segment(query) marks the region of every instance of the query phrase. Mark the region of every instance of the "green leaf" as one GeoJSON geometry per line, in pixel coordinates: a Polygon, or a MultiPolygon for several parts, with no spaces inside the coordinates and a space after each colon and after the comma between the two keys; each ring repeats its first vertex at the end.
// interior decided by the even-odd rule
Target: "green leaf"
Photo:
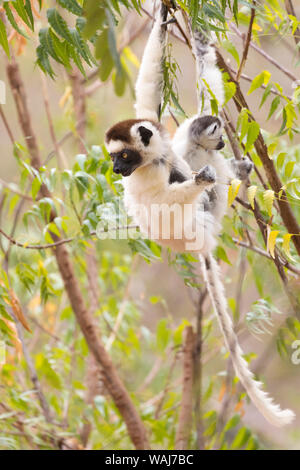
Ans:
{"type": "Polygon", "coordinates": [[[17,0],[12,2],[13,5],[18,14],[29,28],[32,30],[34,29],[34,24],[31,9],[30,2],[28,3],[29,0],[26,0],[24,5],[24,0],[17,0]]]}
{"type": "Polygon", "coordinates": [[[126,76],[124,70],[123,72],[123,68],[122,67],[120,71],[116,71],[116,73],[113,80],[114,82],[114,89],[117,96],[122,96],[124,93],[126,85],[126,76]]]}
{"type": "Polygon", "coordinates": [[[259,108],[260,109],[263,105],[270,94],[272,89],[272,83],[269,83],[266,88],[263,94],[261,102],[259,108]]]}
{"type": "Polygon", "coordinates": [[[55,74],[50,64],[47,51],[40,45],[39,45],[36,50],[37,56],[37,63],[42,70],[46,73],[52,78],[54,78],[55,74]]]}
{"type": "Polygon", "coordinates": [[[249,124],[248,128],[247,137],[247,141],[245,147],[245,153],[249,152],[255,142],[256,141],[260,131],[260,127],[258,123],[254,121],[251,121],[249,124]]]}
{"type": "Polygon", "coordinates": [[[276,96],[273,100],[271,104],[271,105],[268,117],[267,118],[268,121],[274,113],[278,107],[280,103],[281,100],[279,96],[276,96]]]}
{"type": "Polygon", "coordinates": [[[66,9],[72,13],[78,16],[81,16],[83,12],[83,11],[82,7],[78,4],[76,0],[57,0],[57,4],[58,2],[62,7],[66,9]]]}
{"type": "Polygon", "coordinates": [[[84,37],[88,39],[94,36],[97,31],[102,29],[105,23],[106,18],[106,14],[104,6],[97,1],[93,0],[84,0],[83,8],[85,17],[87,21],[85,26],[83,32],[84,37]]]}
{"type": "Polygon", "coordinates": [[[48,28],[42,28],[39,32],[39,39],[40,43],[44,50],[47,54],[51,55],[52,58],[58,62],[64,64],[64,63],[57,54],[53,44],[53,40],[52,37],[50,33],[51,30],[48,28]]]}
{"type": "Polygon", "coordinates": [[[171,332],[167,325],[168,325],[168,323],[167,319],[161,319],[158,323],[156,332],[156,336],[157,346],[160,351],[164,351],[166,347],[168,344],[171,334],[171,332]]]}
{"type": "Polygon", "coordinates": [[[6,30],[5,26],[1,18],[0,19],[0,43],[2,46],[7,56],[10,58],[10,54],[8,42],[6,30]]]}
{"type": "Polygon", "coordinates": [[[3,5],[4,10],[5,8],[6,15],[8,19],[8,20],[14,29],[21,35],[26,38],[28,38],[28,37],[19,27],[16,21],[15,20],[10,8],[9,3],[10,2],[4,2],[3,5]]]}
{"type": "Polygon", "coordinates": [[[55,8],[52,8],[47,10],[47,15],[48,21],[51,26],[58,35],[62,37],[67,41],[72,44],[73,44],[73,39],[66,22],[58,12],[55,8]]]}
{"type": "Polygon", "coordinates": [[[250,94],[255,90],[263,85],[267,85],[269,81],[271,76],[270,72],[266,71],[263,71],[253,79],[249,90],[247,94],[249,95],[250,94]]]}
{"type": "Polygon", "coordinates": [[[240,65],[240,61],[238,52],[236,48],[232,42],[227,40],[222,42],[222,47],[230,53],[234,58],[237,63],[238,67],[240,65]]]}
{"type": "Polygon", "coordinates": [[[32,12],[30,0],[25,0],[25,6],[24,6],[30,23],[32,31],[34,31],[34,20],[32,12]]]}
{"type": "Polygon", "coordinates": [[[228,264],[231,265],[231,263],[228,258],[227,255],[227,254],[223,247],[219,245],[216,249],[215,251],[216,257],[222,260],[228,264]]]}
{"type": "Polygon", "coordinates": [[[70,33],[72,37],[73,41],[73,43],[81,56],[85,61],[87,64],[91,66],[90,55],[88,50],[88,47],[81,36],[81,35],[78,30],[74,29],[70,29],[70,33]]]}

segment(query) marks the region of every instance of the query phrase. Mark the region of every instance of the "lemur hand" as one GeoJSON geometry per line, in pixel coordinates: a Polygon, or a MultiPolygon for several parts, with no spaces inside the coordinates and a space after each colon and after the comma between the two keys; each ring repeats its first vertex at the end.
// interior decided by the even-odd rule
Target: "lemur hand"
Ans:
{"type": "Polygon", "coordinates": [[[198,171],[198,172],[195,176],[195,180],[196,184],[200,184],[204,182],[206,182],[209,184],[214,184],[216,181],[216,173],[215,169],[211,166],[210,165],[206,165],[198,171]]]}

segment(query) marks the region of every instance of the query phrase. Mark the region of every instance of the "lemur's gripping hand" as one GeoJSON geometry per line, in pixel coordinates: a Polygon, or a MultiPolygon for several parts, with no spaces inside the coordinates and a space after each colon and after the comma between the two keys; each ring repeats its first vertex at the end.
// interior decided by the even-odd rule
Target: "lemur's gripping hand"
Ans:
{"type": "Polygon", "coordinates": [[[196,184],[201,185],[199,184],[207,183],[207,185],[213,185],[216,181],[216,173],[215,169],[211,166],[210,165],[206,165],[198,171],[198,172],[195,176],[195,180],[196,184]]]}
{"type": "Polygon", "coordinates": [[[254,166],[253,162],[247,157],[245,157],[241,160],[235,160],[234,158],[230,160],[236,177],[241,180],[245,180],[249,176],[252,171],[254,167],[254,166]]]}

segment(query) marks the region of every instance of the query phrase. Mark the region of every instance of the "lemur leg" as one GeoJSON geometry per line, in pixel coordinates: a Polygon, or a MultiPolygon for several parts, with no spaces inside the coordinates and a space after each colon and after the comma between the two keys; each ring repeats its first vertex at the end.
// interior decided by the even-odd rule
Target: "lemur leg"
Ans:
{"type": "Polygon", "coordinates": [[[228,162],[228,163],[231,167],[234,174],[238,179],[243,180],[247,179],[247,178],[253,170],[254,166],[253,162],[247,157],[245,157],[241,160],[236,160],[235,158],[231,158],[228,162]]]}
{"type": "Polygon", "coordinates": [[[200,194],[207,189],[210,189],[215,184],[216,180],[216,173],[213,167],[207,165],[198,172],[193,179],[190,179],[181,183],[174,183],[168,186],[168,204],[174,204],[178,203],[181,204],[188,204],[193,202],[197,197],[200,194]]]}
{"type": "Polygon", "coordinates": [[[166,7],[162,1],[160,10],[157,16],[145,48],[141,65],[136,83],[136,103],[135,105],[137,118],[158,120],[159,118],[161,103],[164,78],[163,77],[163,69],[162,65],[165,52],[167,31],[167,27],[165,23],[168,11],[166,7]]]}

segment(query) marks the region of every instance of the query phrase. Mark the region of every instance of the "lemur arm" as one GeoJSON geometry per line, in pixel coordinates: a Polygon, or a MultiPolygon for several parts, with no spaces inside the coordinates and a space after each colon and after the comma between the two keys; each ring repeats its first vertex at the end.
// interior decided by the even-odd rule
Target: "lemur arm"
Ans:
{"type": "Polygon", "coordinates": [[[160,11],[156,19],[145,48],[136,84],[136,118],[149,119],[157,121],[159,117],[163,86],[163,63],[166,40],[166,25],[161,25],[167,19],[167,8],[162,2],[160,11]]]}
{"type": "Polygon", "coordinates": [[[220,109],[224,102],[224,86],[221,72],[217,65],[217,60],[215,48],[212,40],[196,29],[192,33],[192,46],[196,61],[197,84],[198,100],[198,115],[211,115],[211,106],[210,102],[212,98],[207,88],[207,84],[217,99],[220,109]]]}

